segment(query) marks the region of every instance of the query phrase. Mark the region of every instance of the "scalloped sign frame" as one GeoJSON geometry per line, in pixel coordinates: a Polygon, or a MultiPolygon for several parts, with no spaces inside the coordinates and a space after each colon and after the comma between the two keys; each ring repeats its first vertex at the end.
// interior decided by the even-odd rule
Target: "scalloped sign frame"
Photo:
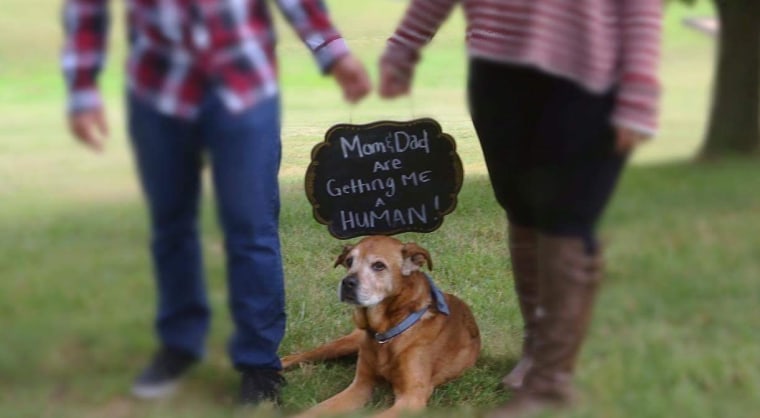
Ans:
{"type": "Polygon", "coordinates": [[[311,161],[306,173],[305,186],[307,197],[312,206],[314,218],[320,223],[328,226],[329,233],[340,240],[366,235],[391,235],[404,232],[432,232],[441,226],[444,216],[454,211],[463,178],[462,163],[457,153],[455,139],[443,132],[439,123],[429,117],[405,122],[383,121],[362,125],[340,124],[328,129],[324,141],[312,148],[311,161]]]}

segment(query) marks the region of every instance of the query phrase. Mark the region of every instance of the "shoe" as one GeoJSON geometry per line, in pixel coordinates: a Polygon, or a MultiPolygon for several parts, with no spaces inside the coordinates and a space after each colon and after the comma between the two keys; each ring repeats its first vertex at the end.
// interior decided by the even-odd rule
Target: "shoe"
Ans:
{"type": "Polygon", "coordinates": [[[241,374],[241,379],[239,399],[239,403],[243,406],[254,406],[264,401],[270,401],[276,404],[280,403],[280,388],[286,384],[285,378],[281,375],[279,370],[266,368],[245,368],[241,374]]]}
{"type": "Polygon", "coordinates": [[[166,347],[162,347],[154,356],[151,362],[141,373],[135,380],[132,387],[132,394],[136,397],[142,399],[157,399],[164,398],[175,392],[181,377],[192,366],[198,362],[198,358],[194,355],[183,351],[166,347]]]}

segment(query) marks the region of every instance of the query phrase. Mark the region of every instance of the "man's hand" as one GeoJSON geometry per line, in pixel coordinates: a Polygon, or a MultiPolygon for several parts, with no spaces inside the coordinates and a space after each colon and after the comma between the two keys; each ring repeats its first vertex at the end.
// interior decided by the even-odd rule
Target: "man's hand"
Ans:
{"type": "Polygon", "coordinates": [[[616,129],[616,151],[620,154],[626,154],[631,152],[641,143],[648,139],[648,137],[639,132],[626,127],[618,126],[616,129]]]}
{"type": "Polygon", "coordinates": [[[344,97],[349,103],[356,103],[369,93],[372,87],[370,80],[364,66],[361,61],[350,54],[340,58],[333,66],[330,72],[342,89],[344,97]]]}
{"type": "Polygon", "coordinates": [[[69,114],[69,127],[72,134],[81,142],[88,147],[97,152],[102,152],[105,140],[108,135],[108,127],[102,107],[69,114]]]}
{"type": "Polygon", "coordinates": [[[388,99],[395,98],[409,93],[411,86],[411,75],[405,73],[397,67],[389,63],[381,62],[380,67],[380,78],[379,93],[381,97],[388,99]]]}

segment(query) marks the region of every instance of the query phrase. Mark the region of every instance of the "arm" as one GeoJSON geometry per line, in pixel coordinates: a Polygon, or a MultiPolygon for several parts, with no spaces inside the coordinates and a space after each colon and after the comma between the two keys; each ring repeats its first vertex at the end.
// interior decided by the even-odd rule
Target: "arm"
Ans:
{"type": "Polygon", "coordinates": [[[69,122],[71,131],[79,140],[96,150],[101,148],[103,140],[108,131],[102,109],[103,105],[97,85],[97,77],[104,63],[109,18],[106,0],[66,0],[63,7],[64,45],[61,64],[66,81],[68,97],[69,122]]]}
{"type": "Polygon", "coordinates": [[[351,102],[357,102],[370,91],[370,81],[362,63],[351,54],[344,40],[331,22],[325,5],[322,0],[277,0],[277,3],[288,21],[312,53],[323,73],[333,75],[343,91],[345,99],[351,102]]]}
{"type": "Polygon", "coordinates": [[[324,73],[328,73],[333,64],[340,58],[350,53],[344,40],[331,22],[325,5],[322,0],[277,0],[278,5],[288,21],[312,53],[321,69],[324,73]]]}
{"type": "Polygon", "coordinates": [[[440,27],[447,18],[459,0],[413,0],[395,32],[388,41],[385,51],[380,59],[380,94],[384,97],[389,98],[408,93],[413,75],[414,67],[419,60],[420,50],[430,42],[440,27]]]}
{"type": "Polygon", "coordinates": [[[622,34],[621,69],[620,83],[616,106],[612,118],[612,122],[618,130],[618,148],[624,152],[641,140],[654,134],[657,128],[658,104],[660,93],[660,87],[658,79],[658,69],[660,53],[662,6],[661,0],[624,0],[622,4],[621,16],[622,34]]]}

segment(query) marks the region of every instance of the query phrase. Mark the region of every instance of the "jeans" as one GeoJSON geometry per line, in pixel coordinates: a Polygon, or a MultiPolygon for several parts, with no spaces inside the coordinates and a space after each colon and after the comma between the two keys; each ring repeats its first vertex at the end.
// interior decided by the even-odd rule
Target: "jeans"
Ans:
{"type": "Polygon", "coordinates": [[[204,98],[198,118],[189,120],[164,115],[132,95],[128,98],[129,119],[128,125],[142,187],[148,204],[151,224],[151,249],[158,294],[156,329],[160,342],[165,346],[202,356],[205,337],[209,328],[210,311],[205,289],[198,221],[202,169],[205,154],[210,165],[226,255],[229,308],[236,327],[229,344],[229,354],[236,368],[281,368],[277,351],[285,329],[284,279],[278,228],[280,203],[277,177],[281,155],[279,97],[271,98],[239,113],[229,112],[216,94],[210,93],[204,98]]]}

